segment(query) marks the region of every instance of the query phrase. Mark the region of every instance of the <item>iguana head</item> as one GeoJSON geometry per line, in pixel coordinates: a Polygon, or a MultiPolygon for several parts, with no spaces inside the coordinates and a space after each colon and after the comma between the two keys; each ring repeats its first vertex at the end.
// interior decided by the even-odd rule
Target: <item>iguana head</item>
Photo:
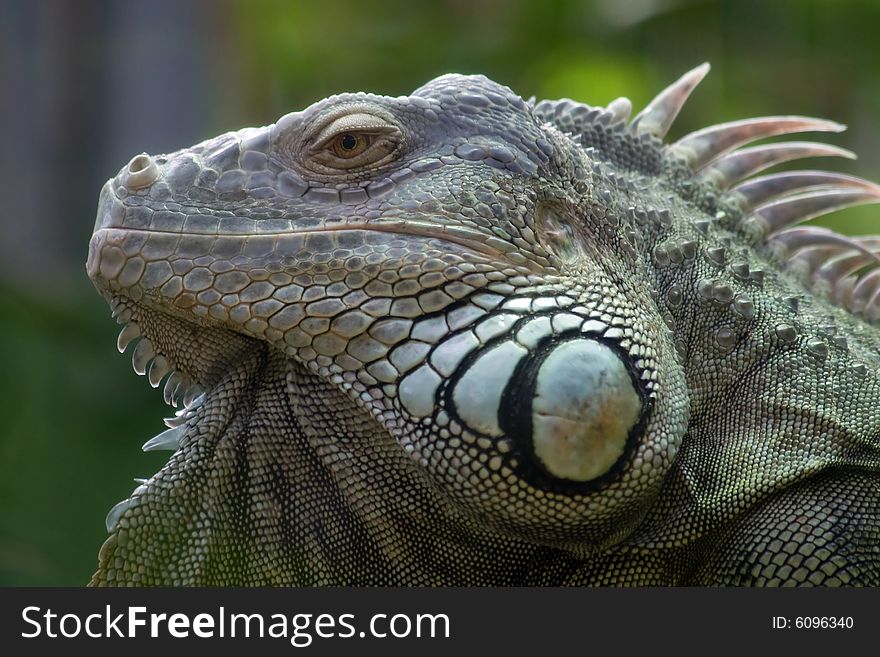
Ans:
{"type": "MultiPolygon", "coordinates": [[[[139,338],[133,353],[134,369],[165,389],[165,401],[187,407],[200,392],[205,405],[222,404],[216,385],[245,355],[257,349],[283,352],[292,364],[344,391],[409,458],[409,477],[426,480],[464,516],[532,542],[587,550],[613,543],[630,533],[653,503],[687,430],[691,392],[684,377],[688,346],[674,336],[673,311],[687,298],[704,295],[710,312],[730,312],[731,321],[704,338],[723,354],[755,315],[751,300],[709,275],[694,276],[693,289],[663,279],[669,270],[725,258],[724,248],[699,241],[710,223],[749,216],[741,234],[756,236],[782,214],[744,212],[741,201],[719,196],[721,188],[774,159],[767,147],[718,158],[747,140],[804,129],[836,129],[836,124],[793,118],[735,124],[696,133],[670,149],[659,141],[706,68],[699,68],[668,89],[631,123],[624,98],[600,109],[569,101],[529,102],[482,76],[443,75],[407,96],[395,98],[360,93],[332,96],[266,127],[236,131],[168,155],[137,155],[103,189],[88,261],[89,274],[123,325],[119,349],[139,338]]],[[[831,147],[800,143],[801,154],[832,154],[831,147]]],[[[751,189],[755,199],[782,185],[779,179],[751,189]]],[[[794,157],[792,145],[775,153],[776,162],[794,157]]],[[[196,423],[185,409],[181,421],[196,423]]]]}

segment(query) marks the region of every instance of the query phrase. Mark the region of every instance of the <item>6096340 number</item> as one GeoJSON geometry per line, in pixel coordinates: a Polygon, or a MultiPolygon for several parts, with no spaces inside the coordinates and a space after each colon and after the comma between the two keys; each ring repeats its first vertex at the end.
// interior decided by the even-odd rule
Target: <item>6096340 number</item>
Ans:
{"type": "Polygon", "coordinates": [[[853,617],[845,616],[837,617],[815,616],[807,616],[805,617],[796,617],[794,621],[794,627],[798,629],[852,629],[854,625],[853,617]]]}

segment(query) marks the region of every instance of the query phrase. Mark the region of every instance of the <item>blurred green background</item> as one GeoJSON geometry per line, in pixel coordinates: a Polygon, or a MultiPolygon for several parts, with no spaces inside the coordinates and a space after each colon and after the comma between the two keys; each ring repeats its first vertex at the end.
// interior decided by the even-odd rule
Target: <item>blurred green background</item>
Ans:
{"type": "MultiPolygon", "coordinates": [[[[164,428],[160,419],[169,413],[160,398],[115,350],[116,324],[85,276],[84,265],[99,187],[136,153],[170,151],[231,129],[268,122],[339,90],[366,90],[392,95],[404,94],[444,72],[484,73],[527,97],[570,97],[597,105],[626,94],[639,109],[662,87],[703,60],[714,67],[674,126],[673,137],[710,123],[769,113],[799,113],[847,122],[851,130],[830,140],[860,153],[860,161],[833,163],[834,168],[880,179],[879,1],[875,0],[590,0],[402,2],[241,0],[218,1],[0,0],[0,309],[0,585],[81,585],[89,579],[104,535],[104,514],[135,487],[132,478],[156,472],[166,455],[141,453],[139,445],[164,428]]],[[[847,232],[873,232],[880,209],[862,208],[839,213],[824,222],[847,232]]]]}

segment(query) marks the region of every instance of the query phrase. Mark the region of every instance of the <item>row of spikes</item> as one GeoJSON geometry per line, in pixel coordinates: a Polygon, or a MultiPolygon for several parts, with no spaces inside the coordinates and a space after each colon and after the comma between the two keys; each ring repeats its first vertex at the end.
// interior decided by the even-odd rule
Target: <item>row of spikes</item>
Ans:
{"type": "Polygon", "coordinates": [[[146,376],[152,388],[163,387],[163,398],[166,404],[176,407],[190,408],[192,403],[202,392],[201,388],[190,380],[186,375],[172,367],[163,354],[157,353],[152,342],[142,335],[141,328],[132,315],[132,311],[122,301],[114,300],[114,306],[111,315],[114,320],[123,327],[117,338],[117,348],[120,353],[124,353],[130,345],[135,345],[131,352],[132,366],[136,374],[146,376]]]}
{"type": "MultiPolygon", "coordinates": [[[[880,236],[850,238],[825,228],[797,226],[806,221],[847,207],[880,202],[880,186],[867,180],[835,172],[816,170],[789,171],[752,178],[767,168],[802,158],[834,156],[855,159],[855,153],[832,145],[803,141],[795,141],[743,147],[756,140],[808,131],[841,132],[846,126],[831,121],[799,116],[771,116],[723,123],[692,132],[669,146],[670,152],[685,159],[698,179],[714,183],[719,189],[735,197],[746,215],[756,219],[763,230],[765,243],[790,266],[806,274],[813,287],[823,287],[831,301],[872,321],[880,319],[880,236]]],[[[629,123],[628,130],[637,135],[647,134],[663,140],[692,91],[710,70],[706,62],[690,71],[660,93],[629,123]]],[[[630,102],[619,98],[605,109],[623,121],[628,119],[630,102]]]]}

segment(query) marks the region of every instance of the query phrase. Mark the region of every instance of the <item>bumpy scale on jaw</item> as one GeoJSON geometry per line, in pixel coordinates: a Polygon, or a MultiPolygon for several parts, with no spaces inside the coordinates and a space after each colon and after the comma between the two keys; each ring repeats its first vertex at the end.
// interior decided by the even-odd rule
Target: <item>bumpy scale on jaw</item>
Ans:
{"type": "Polygon", "coordinates": [[[120,351],[133,344],[132,365],[181,410],[144,448],[174,451],[167,465],[111,510],[95,584],[481,584],[835,583],[876,581],[877,563],[862,560],[864,540],[876,540],[877,435],[874,329],[812,291],[871,319],[878,311],[875,245],[785,225],[843,205],[876,200],[877,188],[859,179],[820,172],[739,181],[771,165],[803,156],[849,154],[841,149],[805,142],[734,150],[752,140],[794,131],[839,129],[838,124],[799,117],[776,117],[714,126],[666,146],[659,141],[708,67],[698,68],[667,89],[627,126],[631,104],[622,98],[603,110],[567,100],[530,103],[482,76],[441,76],[404,98],[357,93],[334,96],[267,126],[230,133],[166,156],[138,155],[102,190],[87,272],[122,323],[120,351]],[[861,408],[858,427],[831,419],[861,408]],[[818,489],[840,492],[816,509],[818,489]]]}

